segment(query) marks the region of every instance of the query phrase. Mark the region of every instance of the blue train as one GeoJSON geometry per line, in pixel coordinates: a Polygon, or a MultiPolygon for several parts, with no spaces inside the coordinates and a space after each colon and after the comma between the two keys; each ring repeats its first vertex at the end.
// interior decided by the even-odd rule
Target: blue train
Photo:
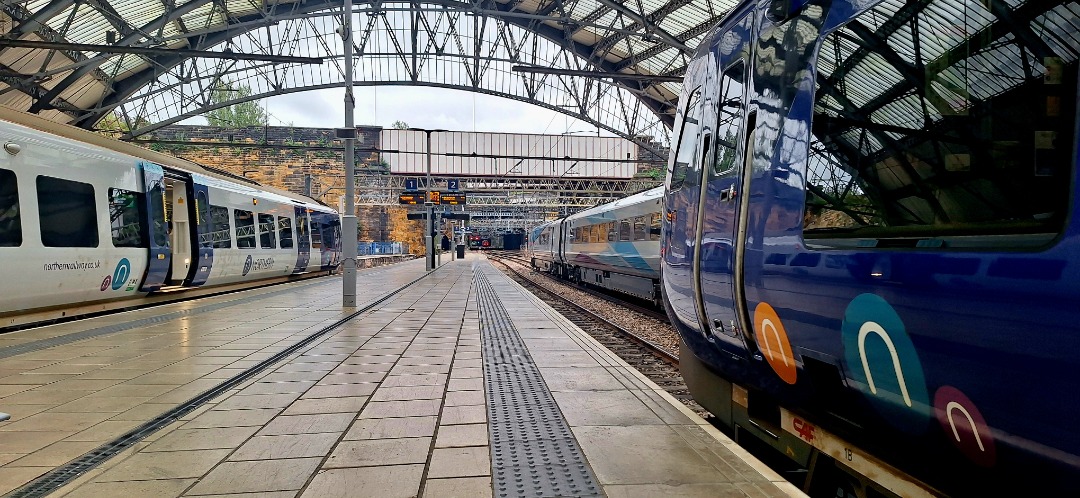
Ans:
{"type": "Polygon", "coordinates": [[[1080,55],[1080,4],[1074,1],[842,0],[759,0],[742,2],[706,36],[689,63],[675,124],[665,193],[660,255],[664,303],[682,338],[682,370],[693,395],[743,444],[760,447],[808,471],[800,478],[807,492],[832,496],[1077,496],[1080,491],[1080,396],[1080,217],[1077,212],[1077,84],[1080,55]]]}

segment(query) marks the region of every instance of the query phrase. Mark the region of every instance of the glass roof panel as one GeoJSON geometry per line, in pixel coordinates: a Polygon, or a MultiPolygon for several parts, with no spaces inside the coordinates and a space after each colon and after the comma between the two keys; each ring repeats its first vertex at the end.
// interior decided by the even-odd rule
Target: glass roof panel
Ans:
{"type": "Polygon", "coordinates": [[[225,3],[226,9],[230,14],[239,15],[251,14],[261,10],[261,2],[254,0],[227,0],[225,3]]]}
{"type": "MultiPolygon", "coordinates": [[[[100,44],[105,42],[105,31],[116,31],[115,27],[98,11],[94,9],[89,5],[83,3],[75,13],[77,21],[72,23],[63,35],[66,40],[73,43],[100,44]]],[[[65,10],[65,15],[55,17],[47,24],[58,30],[63,27],[70,12],[65,10]]]]}
{"type": "Polygon", "coordinates": [[[1060,5],[1049,12],[1036,18],[1030,25],[1031,29],[1051,47],[1058,56],[1069,62],[1077,60],[1080,53],[1080,4],[1074,2],[1066,5],[1060,5]]]}
{"type": "MultiPolygon", "coordinates": [[[[640,0],[641,10],[646,14],[650,14],[658,10],[662,7],[667,3],[665,0],[640,0]]],[[[631,3],[633,11],[639,14],[642,13],[638,11],[636,3],[631,3]]]]}
{"type": "Polygon", "coordinates": [[[114,9],[132,26],[141,27],[165,14],[165,7],[159,0],[109,0],[114,9]]]}
{"type": "Polygon", "coordinates": [[[856,106],[863,106],[878,96],[882,88],[891,88],[903,79],[895,67],[887,63],[879,53],[872,53],[862,58],[859,63],[846,74],[845,83],[842,87],[845,95],[856,106]]]}

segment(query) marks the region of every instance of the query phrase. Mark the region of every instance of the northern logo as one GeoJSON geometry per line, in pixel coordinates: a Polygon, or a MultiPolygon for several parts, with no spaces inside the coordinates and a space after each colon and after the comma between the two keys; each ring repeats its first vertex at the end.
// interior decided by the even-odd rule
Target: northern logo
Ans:
{"type": "Polygon", "coordinates": [[[248,255],[245,261],[244,268],[243,266],[242,276],[246,276],[251,270],[253,266],[253,257],[250,255],[248,255]]]}
{"type": "MultiPolygon", "coordinates": [[[[122,258],[114,270],[111,279],[111,288],[114,290],[120,290],[127,281],[131,273],[131,266],[129,260],[126,258],[122,258]]],[[[103,282],[103,288],[105,285],[103,282]]]]}

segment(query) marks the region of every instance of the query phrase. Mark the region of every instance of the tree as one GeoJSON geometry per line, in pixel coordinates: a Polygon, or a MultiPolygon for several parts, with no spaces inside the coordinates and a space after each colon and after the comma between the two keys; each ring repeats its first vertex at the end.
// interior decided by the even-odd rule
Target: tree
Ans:
{"type": "Polygon", "coordinates": [[[118,109],[114,111],[104,116],[97,124],[96,129],[100,132],[109,135],[118,135],[145,127],[153,123],[141,116],[137,116],[133,119],[125,118],[118,109]]]}
{"type": "Polygon", "coordinates": [[[393,129],[404,130],[410,128],[410,126],[405,122],[400,120],[396,120],[398,121],[393,122],[391,126],[393,129]]]}
{"type": "MultiPolygon", "coordinates": [[[[234,128],[252,126],[263,126],[267,124],[267,116],[264,110],[257,101],[247,101],[208,111],[204,115],[211,126],[230,127],[234,128]]],[[[251,88],[246,85],[239,85],[218,81],[211,90],[210,105],[246,98],[252,94],[251,88]]]]}

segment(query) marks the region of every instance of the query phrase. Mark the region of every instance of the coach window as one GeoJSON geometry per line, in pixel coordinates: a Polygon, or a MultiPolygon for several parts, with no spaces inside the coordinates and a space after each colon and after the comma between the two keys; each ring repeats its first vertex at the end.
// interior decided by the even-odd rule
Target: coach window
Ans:
{"type": "Polygon", "coordinates": [[[915,247],[929,249],[984,247],[1036,248],[1047,245],[1062,231],[1071,203],[1078,64],[1079,38],[1061,35],[1080,30],[1073,17],[1034,12],[1021,24],[1023,33],[988,26],[1015,26],[1018,19],[998,17],[1013,9],[989,9],[975,1],[961,10],[933,9],[874,8],[821,39],[816,59],[818,72],[808,163],[803,227],[807,244],[831,247],[915,247]],[[879,17],[883,13],[896,17],[883,23],[879,17]]]}
{"type": "Polygon", "coordinates": [[[22,241],[21,221],[16,176],[13,171],[0,169],[0,247],[16,247],[21,245],[22,241]]]}
{"type": "Polygon", "coordinates": [[[734,167],[739,128],[743,117],[742,106],[743,100],[745,63],[740,60],[725,69],[721,76],[721,91],[716,132],[716,159],[714,165],[714,172],[719,175],[731,171],[734,167]]]}
{"type": "Polygon", "coordinates": [[[269,214],[258,214],[259,233],[260,243],[260,248],[276,248],[276,228],[274,216],[269,214]]]}
{"type": "Polygon", "coordinates": [[[98,247],[98,231],[94,189],[91,184],[43,176],[38,176],[36,181],[38,194],[39,215],[42,244],[47,247],[98,247]]]}
{"type": "Polygon", "coordinates": [[[659,213],[651,213],[649,216],[649,240],[654,241],[659,241],[661,237],[661,219],[659,213]]]}
{"type": "Polygon", "coordinates": [[[632,241],[632,229],[630,220],[619,220],[619,241],[632,241]]]}
{"type": "Polygon", "coordinates": [[[251,211],[241,210],[233,210],[236,226],[235,230],[237,243],[237,248],[256,248],[255,217],[251,211]]]}
{"type": "Polygon", "coordinates": [[[111,188],[109,192],[109,204],[111,228],[111,235],[114,247],[147,247],[144,240],[143,219],[143,214],[145,203],[145,194],[126,190],[111,188]]]}
{"type": "Polygon", "coordinates": [[[297,238],[303,248],[305,242],[309,242],[309,233],[310,219],[307,214],[304,214],[297,219],[297,238]]]}
{"type": "Polygon", "coordinates": [[[311,247],[316,249],[322,247],[322,223],[312,218],[311,223],[311,247]]]}
{"type": "Polygon", "coordinates": [[[609,242],[613,242],[618,240],[618,235],[615,222],[608,222],[600,225],[600,229],[598,233],[598,242],[608,241],[609,242]]]}
{"type": "Polygon", "coordinates": [[[209,233],[202,236],[204,242],[208,240],[211,244],[213,248],[232,248],[232,243],[231,226],[228,208],[211,205],[209,206],[210,224],[211,228],[209,233]]]}
{"type": "Polygon", "coordinates": [[[670,189],[674,190],[682,187],[686,180],[688,170],[695,169],[693,164],[697,159],[697,147],[700,128],[701,108],[700,103],[701,93],[700,89],[695,89],[692,94],[688,97],[686,106],[683,110],[680,128],[678,133],[679,139],[671,174],[670,189]]]}
{"type": "Polygon", "coordinates": [[[278,225],[280,248],[285,249],[293,247],[293,239],[292,222],[291,218],[285,217],[277,217],[278,225]]]}
{"type": "Polygon", "coordinates": [[[646,218],[643,216],[634,218],[634,241],[643,241],[648,239],[646,228],[646,218]]]}

